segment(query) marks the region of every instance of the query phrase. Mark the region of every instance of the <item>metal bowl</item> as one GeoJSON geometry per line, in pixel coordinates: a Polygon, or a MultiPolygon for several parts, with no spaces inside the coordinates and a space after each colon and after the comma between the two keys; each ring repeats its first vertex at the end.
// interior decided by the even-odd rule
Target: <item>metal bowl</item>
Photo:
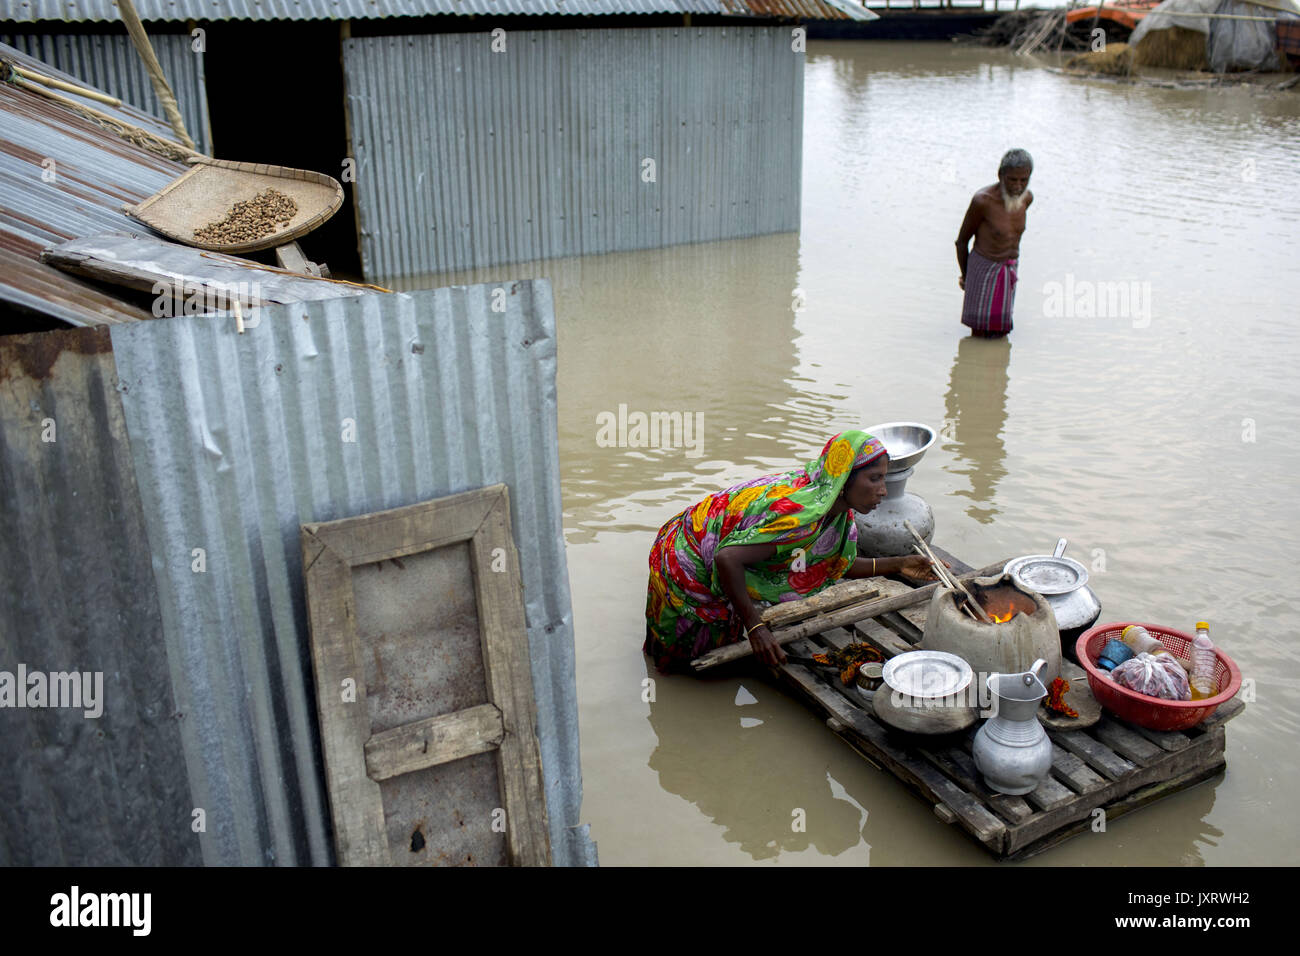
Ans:
{"type": "Polygon", "coordinates": [[[890,459],[888,473],[900,472],[917,464],[937,438],[937,434],[935,430],[921,423],[909,422],[890,422],[866,428],[867,433],[880,440],[885,447],[890,459]]]}

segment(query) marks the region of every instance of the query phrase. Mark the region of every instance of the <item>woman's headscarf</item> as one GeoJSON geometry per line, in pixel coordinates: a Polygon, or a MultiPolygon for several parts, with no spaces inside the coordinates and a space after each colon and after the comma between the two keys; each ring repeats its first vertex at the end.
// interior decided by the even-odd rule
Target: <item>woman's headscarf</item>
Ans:
{"type": "Polygon", "coordinates": [[[714,556],[723,546],[774,544],[777,553],[766,561],[746,566],[746,587],[752,599],[774,603],[800,598],[842,577],[856,557],[857,529],[849,511],[829,516],[851,473],[887,453],[881,441],[862,431],[845,431],[828,440],[820,455],[794,471],[754,479],[709,496],[664,524],[651,552],[647,616],[662,648],[673,655],[697,656],[704,650],[736,639],[738,631],[716,571],[714,556]]]}

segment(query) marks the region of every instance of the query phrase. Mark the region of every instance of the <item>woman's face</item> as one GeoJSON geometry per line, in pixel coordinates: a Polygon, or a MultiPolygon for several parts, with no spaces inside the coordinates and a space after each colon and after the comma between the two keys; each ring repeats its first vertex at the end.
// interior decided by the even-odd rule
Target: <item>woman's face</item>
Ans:
{"type": "Polygon", "coordinates": [[[885,476],[888,468],[888,455],[883,455],[878,459],[852,473],[845,487],[845,499],[851,509],[859,513],[868,512],[876,507],[886,496],[885,476]]]}

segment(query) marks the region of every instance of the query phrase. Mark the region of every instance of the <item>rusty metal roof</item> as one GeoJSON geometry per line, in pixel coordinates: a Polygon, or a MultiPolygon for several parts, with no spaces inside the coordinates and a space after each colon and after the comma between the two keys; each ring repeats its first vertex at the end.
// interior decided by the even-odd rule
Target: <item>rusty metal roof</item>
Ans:
{"type": "MultiPolygon", "coordinates": [[[[136,203],[152,195],[188,168],[183,164],[166,159],[133,144],[66,107],[21,87],[0,81],[0,300],[77,325],[94,325],[148,318],[148,314],[136,305],[116,298],[98,287],[40,262],[40,254],[48,245],[89,234],[113,231],[152,233],[120,211],[123,203],[136,203]]],[[[157,136],[174,142],[170,129],[142,111],[127,106],[117,108],[69,94],[64,94],[111,116],[136,125],[157,136]]],[[[77,78],[61,72],[13,48],[0,44],[0,56],[22,67],[84,86],[77,78]]]]}
{"type": "MultiPolygon", "coordinates": [[[[448,15],[570,15],[579,16],[616,15],[685,14],[839,20],[872,20],[878,17],[853,0],[639,0],[135,0],[141,20],[167,22],[237,20],[361,20],[448,15]]],[[[0,21],[115,21],[119,18],[113,0],[0,0],[0,21]]]]}

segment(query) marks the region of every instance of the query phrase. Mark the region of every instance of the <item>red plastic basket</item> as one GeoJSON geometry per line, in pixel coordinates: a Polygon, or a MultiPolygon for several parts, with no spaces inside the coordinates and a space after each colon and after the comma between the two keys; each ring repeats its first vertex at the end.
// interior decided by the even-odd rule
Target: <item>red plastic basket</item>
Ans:
{"type": "Polygon", "coordinates": [[[1203,721],[1221,704],[1229,700],[1238,692],[1242,680],[1240,671],[1234,661],[1216,647],[1215,679],[1221,692],[1210,698],[1188,701],[1166,700],[1145,695],[1121,686],[1100,669],[1096,663],[1102,649],[1111,638],[1118,639],[1125,628],[1138,623],[1164,644],[1167,650],[1182,661],[1189,661],[1194,636],[1156,624],[1137,622],[1099,624],[1084,632],[1076,642],[1076,657],[1085,670],[1094,698],[1118,717],[1148,729],[1166,731],[1187,729],[1203,721]]]}

